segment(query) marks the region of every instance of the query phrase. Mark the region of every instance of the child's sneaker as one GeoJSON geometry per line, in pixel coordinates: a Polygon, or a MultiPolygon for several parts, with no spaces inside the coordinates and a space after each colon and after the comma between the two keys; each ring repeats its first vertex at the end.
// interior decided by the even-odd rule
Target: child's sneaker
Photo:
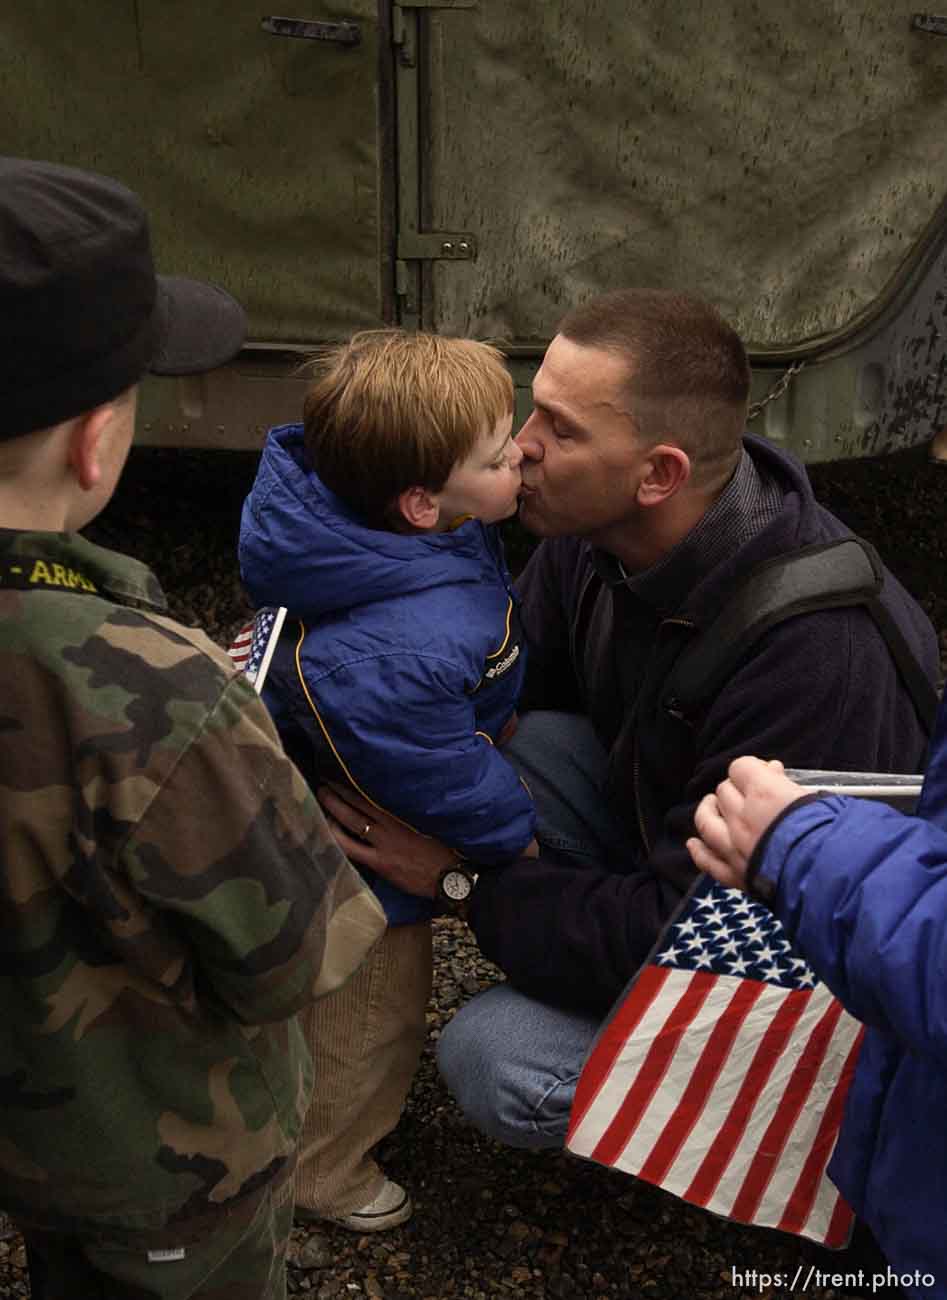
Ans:
{"type": "Polygon", "coordinates": [[[386,1179],[376,1197],[365,1205],[346,1215],[338,1217],[323,1216],[313,1210],[297,1205],[295,1211],[296,1220],[305,1222],[322,1221],[336,1224],[361,1233],[380,1232],[399,1225],[411,1217],[413,1206],[407,1191],[393,1180],[386,1179]]]}
{"type": "Polygon", "coordinates": [[[406,1190],[393,1180],[386,1179],[381,1189],[374,1199],[358,1209],[344,1216],[328,1220],[353,1231],[366,1233],[383,1231],[401,1224],[410,1218],[414,1207],[406,1190]]]}

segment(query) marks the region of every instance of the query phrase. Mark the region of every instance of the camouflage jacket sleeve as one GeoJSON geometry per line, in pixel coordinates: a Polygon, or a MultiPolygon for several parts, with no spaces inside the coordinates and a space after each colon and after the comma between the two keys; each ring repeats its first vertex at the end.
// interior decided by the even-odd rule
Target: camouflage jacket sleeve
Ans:
{"type": "MultiPolygon", "coordinates": [[[[248,1024],[283,1019],[347,979],[384,927],[383,915],[370,890],[331,839],[323,814],[301,776],[286,757],[265,708],[227,658],[204,634],[157,614],[112,606],[104,617],[98,600],[28,594],[23,650],[16,618],[8,619],[0,666],[16,689],[8,691],[6,729],[0,728],[0,769],[4,776],[2,833],[17,840],[26,826],[30,833],[6,864],[7,887],[14,898],[41,897],[82,979],[59,990],[59,1018],[101,984],[115,963],[190,1016],[220,1013],[248,1024]]],[[[10,943],[49,948],[24,913],[17,910],[10,943]]]]}
{"type": "Polygon", "coordinates": [[[308,786],[284,754],[264,705],[240,677],[231,679],[201,729],[148,805],[122,850],[123,867],[137,895],[159,914],[174,914],[196,957],[194,996],[219,1000],[234,1017],[251,1024],[284,1018],[346,980],[385,927],[380,907],[332,839],[323,816],[308,786]]]}

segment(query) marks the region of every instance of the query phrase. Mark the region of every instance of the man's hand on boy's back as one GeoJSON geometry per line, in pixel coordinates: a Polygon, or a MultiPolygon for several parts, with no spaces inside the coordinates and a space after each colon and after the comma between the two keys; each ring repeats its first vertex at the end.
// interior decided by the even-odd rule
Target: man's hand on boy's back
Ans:
{"type": "MultiPolygon", "coordinates": [[[[423,897],[435,898],[441,872],[458,862],[460,855],[441,841],[417,831],[375,805],[352,789],[334,785],[322,785],[316,793],[324,812],[333,837],[352,862],[372,870],[406,892],[423,897]]],[[[537,842],[533,838],[520,856],[536,857],[539,851],[537,842]]]]}
{"type": "Polygon", "coordinates": [[[371,803],[351,788],[325,784],[318,789],[317,797],[326,815],[329,828],[337,842],[352,862],[375,871],[406,892],[423,897],[434,898],[440,873],[458,861],[458,854],[437,840],[421,834],[371,803]]]}
{"type": "Polygon", "coordinates": [[[775,760],[767,762],[747,755],[730,763],[727,779],[719,784],[715,793],[706,795],[697,807],[694,820],[699,837],[688,838],[687,848],[697,867],[728,887],[745,888],[748,863],[759,840],[777,816],[807,791],[785,776],[783,764],[775,760]]]}

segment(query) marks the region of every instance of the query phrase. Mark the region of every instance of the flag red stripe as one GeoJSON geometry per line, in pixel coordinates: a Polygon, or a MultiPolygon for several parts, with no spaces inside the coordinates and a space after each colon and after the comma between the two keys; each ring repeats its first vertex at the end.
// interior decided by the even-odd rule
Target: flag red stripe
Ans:
{"type": "Polygon", "coordinates": [[[253,632],[253,625],[251,621],[238,631],[227,651],[228,655],[236,669],[242,670],[248,662],[252,646],[253,632]]]}
{"type": "Polygon", "coordinates": [[[823,1241],[826,1246],[838,1250],[848,1244],[854,1213],[843,1197],[839,1196],[823,1241]]]}
{"type": "Polygon", "coordinates": [[[685,1193],[683,1198],[698,1205],[706,1205],[716,1189],[743,1135],[747,1119],[760,1092],[768,1079],[811,996],[809,991],[789,991],[765,1030],[731,1107],[706,1155],[685,1193]]]}
{"type": "Polygon", "coordinates": [[[592,1159],[603,1164],[612,1165],[628,1143],[666,1072],[684,1032],[694,1019],[717,980],[716,976],[706,972],[695,972],[656,1036],[643,1061],[635,1080],[591,1154],[592,1159]]]}
{"type": "Polygon", "coordinates": [[[639,1024],[671,973],[671,968],[648,966],[642,972],[634,986],[634,992],[626,997],[602,1033],[592,1053],[581,1072],[571,1113],[567,1144],[598,1095],[624,1045],[639,1024]]]}
{"type": "Polygon", "coordinates": [[[863,1035],[861,1031],[852,1045],[821,1118],[814,1140],[778,1226],[782,1230],[798,1234],[808,1218],[815,1200],[822,1175],[834,1148],[846,1096],[855,1067],[863,1035]]]}
{"type": "Polygon", "coordinates": [[[637,1176],[649,1182],[658,1183],[666,1174],[703,1110],[712,1089],[726,1062],[734,1041],[748,1014],[765,987],[762,983],[740,980],[726,1008],[722,1012],[693,1068],[690,1080],[648,1158],[637,1176]]]}
{"type": "Polygon", "coordinates": [[[824,1057],[827,1046],[842,1011],[841,1005],[834,998],[813,1030],[784,1088],[780,1104],[761,1140],[760,1147],[753,1159],[729,1215],[741,1222],[751,1221],[777,1164],[792,1126],[809,1097],[812,1083],[824,1057]]]}

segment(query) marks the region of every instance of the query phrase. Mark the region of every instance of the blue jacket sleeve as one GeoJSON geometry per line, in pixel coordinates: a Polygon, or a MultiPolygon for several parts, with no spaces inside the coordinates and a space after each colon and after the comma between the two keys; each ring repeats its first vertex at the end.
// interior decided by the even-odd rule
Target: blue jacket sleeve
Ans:
{"type": "Polygon", "coordinates": [[[855,1017],[896,1037],[914,1052],[947,1063],[947,834],[922,818],[905,816],[884,805],[856,799],[831,796],[794,807],[767,838],[759,865],[759,876],[776,886],[774,908],[792,938],[818,975],[855,1017]]]}
{"type": "Polygon", "coordinates": [[[487,736],[478,732],[473,705],[455,680],[453,668],[436,657],[393,652],[338,667],[307,686],[318,721],[349,777],[369,798],[414,827],[440,839],[472,861],[486,866],[506,864],[516,858],[535,835],[535,814],[530,796],[517,774],[487,736]]]}

